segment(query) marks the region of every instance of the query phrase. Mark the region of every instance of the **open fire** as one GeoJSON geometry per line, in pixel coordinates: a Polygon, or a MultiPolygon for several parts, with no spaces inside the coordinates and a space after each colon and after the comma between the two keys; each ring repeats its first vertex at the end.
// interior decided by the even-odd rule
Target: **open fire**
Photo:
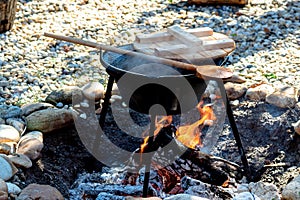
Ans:
{"type": "MultiPolygon", "coordinates": [[[[204,101],[200,101],[198,105],[196,106],[198,110],[200,115],[200,119],[193,123],[188,125],[179,126],[175,134],[176,139],[186,146],[193,149],[197,149],[197,147],[202,147],[203,145],[201,139],[201,132],[205,125],[212,125],[213,121],[217,119],[216,118],[211,105],[204,105],[204,101]]],[[[156,120],[155,124],[156,128],[154,132],[154,140],[157,135],[158,135],[162,128],[169,126],[172,122],[172,116],[163,116],[159,121],[156,116],[156,120]]],[[[143,153],[148,143],[149,137],[150,136],[146,136],[142,145],[141,143],[141,153],[143,153]]]]}

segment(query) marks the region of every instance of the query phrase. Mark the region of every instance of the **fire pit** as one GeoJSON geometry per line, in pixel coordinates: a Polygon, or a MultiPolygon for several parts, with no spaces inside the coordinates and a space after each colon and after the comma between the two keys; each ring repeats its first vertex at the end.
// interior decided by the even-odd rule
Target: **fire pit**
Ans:
{"type": "MultiPolygon", "coordinates": [[[[199,78],[189,71],[175,69],[169,66],[159,64],[137,57],[108,52],[101,53],[101,62],[109,75],[106,93],[100,118],[100,126],[104,126],[105,119],[108,109],[111,96],[112,86],[115,80],[125,102],[128,102],[129,108],[141,113],[151,114],[151,121],[148,141],[148,147],[152,145],[154,140],[153,136],[155,129],[155,121],[157,115],[177,115],[188,111],[197,105],[207,86],[205,80],[199,78]],[[165,109],[157,109],[151,110],[151,107],[157,104],[161,105],[165,109]],[[187,90],[185,86],[177,83],[184,83],[190,86],[192,90],[187,90]],[[190,96],[195,98],[188,99],[190,96]],[[182,107],[182,102],[184,102],[182,107]]],[[[215,79],[218,83],[224,103],[226,104],[226,110],[241,156],[246,176],[250,178],[251,175],[240,137],[235,123],[232,111],[227,98],[222,80],[215,79]]],[[[146,165],[144,183],[143,196],[146,198],[149,179],[150,164],[151,158],[145,156],[143,161],[146,165]]],[[[213,60],[217,65],[221,65],[225,58],[218,58],[213,60]]],[[[132,44],[119,47],[122,48],[132,50],[132,44]]],[[[199,65],[206,65],[205,61],[201,61],[204,63],[196,63],[199,65]]]]}

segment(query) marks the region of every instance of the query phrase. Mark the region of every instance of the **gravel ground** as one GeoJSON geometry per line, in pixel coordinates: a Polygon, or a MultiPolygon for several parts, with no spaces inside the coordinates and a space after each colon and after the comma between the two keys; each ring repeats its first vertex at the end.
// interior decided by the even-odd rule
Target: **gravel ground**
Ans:
{"type": "Polygon", "coordinates": [[[217,32],[225,33],[236,41],[236,50],[229,58],[225,65],[249,80],[248,84],[264,81],[277,86],[283,84],[293,85],[300,89],[300,67],[299,32],[300,2],[295,0],[284,1],[280,0],[257,1],[251,5],[243,7],[221,6],[190,6],[184,1],[117,1],[87,0],[62,2],[55,0],[36,1],[20,0],[17,6],[17,12],[14,26],[12,30],[0,35],[0,103],[21,105],[27,102],[41,101],[52,91],[67,85],[81,85],[91,79],[105,82],[107,77],[103,69],[99,69],[99,52],[87,47],[72,44],[55,40],[41,36],[45,32],[49,32],[86,39],[112,45],[128,44],[132,42],[136,33],[147,33],[161,30],[173,24],[179,24],[184,27],[191,28],[206,26],[213,28],[217,32]]]}

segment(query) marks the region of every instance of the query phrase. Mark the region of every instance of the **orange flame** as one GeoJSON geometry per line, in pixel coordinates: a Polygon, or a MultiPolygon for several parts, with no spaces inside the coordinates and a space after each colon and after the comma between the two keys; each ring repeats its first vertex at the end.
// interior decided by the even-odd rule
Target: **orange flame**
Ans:
{"type": "MultiPolygon", "coordinates": [[[[158,122],[157,120],[157,116],[156,119],[155,126],[156,128],[153,134],[154,134],[154,138],[156,137],[159,132],[160,132],[162,128],[169,126],[172,122],[172,116],[166,116],[162,117],[158,122]]],[[[144,138],[143,145],[142,143],[140,149],[141,151],[139,152],[143,153],[145,149],[145,148],[147,145],[149,140],[149,136],[147,136],[144,138]]]]}
{"type": "Polygon", "coordinates": [[[202,147],[202,143],[200,138],[201,134],[201,130],[200,125],[209,125],[213,122],[211,121],[216,119],[216,118],[211,107],[209,106],[203,106],[202,108],[203,102],[201,101],[197,106],[197,108],[200,114],[201,118],[201,119],[197,121],[190,125],[186,125],[182,126],[179,127],[176,132],[176,136],[177,140],[178,140],[185,145],[190,148],[195,148],[198,146],[202,147]]]}

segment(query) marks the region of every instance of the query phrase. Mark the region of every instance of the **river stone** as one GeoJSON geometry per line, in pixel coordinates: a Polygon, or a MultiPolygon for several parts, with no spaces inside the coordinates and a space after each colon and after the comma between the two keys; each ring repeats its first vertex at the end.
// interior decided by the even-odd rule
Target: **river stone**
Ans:
{"type": "Polygon", "coordinates": [[[8,198],[8,189],[7,185],[4,180],[0,178],[0,200],[7,200],[8,198]]]}
{"type": "Polygon", "coordinates": [[[243,96],[245,93],[247,89],[243,84],[240,84],[228,82],[229,83],[224,84],[224,85],[227,95],[230,100],[235,100],[243,96]]]}
{"type": "Polygon", "coordinates": [[[283,190],[282,193],[282,199],[287,200],[299,200],[300,198],[300,175],[297,176],[297,177],[293,179],[290,183],[289,182],[283,190]]]}
{"type": "Polygon", "coordinates": [[[82,95],[82,92],[80,88],[76,86],[67,86],[62,89],[57,91],[54,91],[52,92],[46,97],[45,102],[48,103],[55,105],[60,102],[64,104],[72,104],[72,100],[73,96],[81,99],[82,95]]]}
{"type": "Polygon", "coordinates": [[[14,118],[8,118],[6,121],[7,124],[12,126],[13,127],[21,134],[25,131],[26,126],[24,121],[23,121],[19,118],[20,119],[14,118]]]}
{"type": "Polygon", "coordinates": [[[24,116],[27,116],[36,111],[55,107],[52,104],[48,103],[29,103],[31,104],[27,104],[21,107],[22,111],[24,116]]]}
{"type": "Polygon", "coordinates": [[[24,188],[20,194],[17,199],[20,200],[36,199],[43,200],[64,200],[64,198],[60,192],[55,188],[49,185],[30,184],[25,188],[24,188]]]}
{"type": "Polygon", "coordinates": [[[6,119],[9,118],[17,118],[21,116],[22,112],[22,110],[17,106],[0,105],[0,118],[6,119]]]}
{"type": "Polygon", "coordinates": [[[5,120],[1,118],[0,119],[0,124],[6,124],[5,120]]]}
{"type": "Polygon", "coordinates": [[[39,131],[30,131],[32,132],[28,132],[22,136],[19,142],[20,143],[25,140],[30,139],[34,139],[34,138],[39,140],[39,141],[43,143],[43,133],[39,131]]]}
{"type": "Polygon", "coordinates": [[[0,127],[0,143],[5,142],[18,142],[20,138],[20,133],[13,127],[9,125],[5,125],[1,124],[0,127]]]}
{"type": "Polygon", "coordinates": [[[13,175],[17,173],[18,169],[17,169],[6,155],[2,154],[0,154],[0,179],[6,180],[5,181],[10,179],[13,175]]]}
{"type": "Polygon", "coordinates": [[[201,197],[191,195],[187,194],[176,194],[178,195],[174,195],[166,198],[163,200],[209,200],[209,199],[201,197]]]}
{"type": "Polygon", "coordinates": [[[89,100],[98,101],[102,98],[104,98],[104,87],[101,83],[97,82],[89,82],[81,88],[84,96],[89,100]]]}
{"type": "Polygon", "coordinates": [[[267,102],[281,108],[286,108],[290,107],[293,108],[297,102],[298,100],[298,91],[296,88],[287,86],[288,87],[283,87],[279,89],[273,93],[266,96],[266,102],[267,102]]]}
{"type": "Polygon", "coordinates": [[[25,138],[27,139],[20,140],[20,142],[18,144],[17,151],[15,151],[19,154],[23,154],[25,155],[32,160],[34,160],[38,159],[41,155],[41,150],[43,149],[44,145],[39,139],[35,138],[25,138]]]}
{"type": "Polygon", "coordinates": [[[32,165],[32,163],[30,159],[26,155],[22,154],[16,154],[12,155],[8,155],[8,157],[12,162],[15,166],[19,167],[30,168],[32,165]]]}
{"type": "Polygon", "coordinates": [[[10,145],[9,145],[5,143],[0,143],[0,154],[4,154],[8,155],[11,151],[11,149],[10,145]]]}
{"type": "Polygon", "coordinates": [[[259,197],[252,193],[248,192],[243,192],[238,194],[232,199],[235,200],[261,200],[259,197]]]}
{"type": "Polygon", "coordinates": [[[299,135],[300,135],[300,120],[298,121],[297,122],[292,124],[296,133],[299,135]]]}
{"type": "Polygon", "coordinates": [[[6,184],[8,189],[8,193],[11,194],[18,195],[22,190],[15,184],[8,182],[6,184]]]}
{"type": "Polygon", "coordinates": [[[27,130],[32,131],[37,130],[46,133],[66,127],[72,124],[73,124],[74,120],[73,119],[73,115],[71,110],[65,109],[48,108],[48,109],[37,111],[33,113],[26,117],[27,125],[27,130]]]}
{"type": "Polygon", "coordinates": [[[255,100],[257,101],[261,100],[265,100],[266,96],[274,92],[275,90],[271,85],[265,84],[263,84],[253,88],[249,88],[246,93],[245,97],[251,100],[255,100]]]}
{"type": "Polygon", "coordinates": [[[249,183],[248,187],[250,192],[256,195],[262,200],[271,200],[269,199],[276,200],[280,200],[280,197],[279,192],[277,188],[274,184],[269,183],[265,183],[260,181],[255,183],[253,182],[249,183]]]}

